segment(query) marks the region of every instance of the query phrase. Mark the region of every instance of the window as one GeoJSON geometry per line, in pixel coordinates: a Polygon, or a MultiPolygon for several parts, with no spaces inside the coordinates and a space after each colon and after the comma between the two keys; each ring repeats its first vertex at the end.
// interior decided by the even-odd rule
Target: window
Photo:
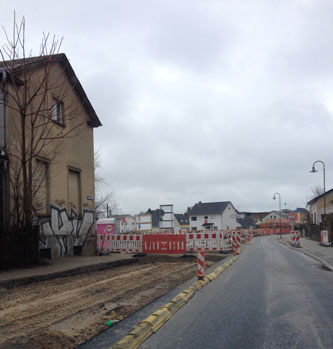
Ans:
{"type": "Polygon", "coordinates": [[[49,163],[47,160],[36,158],[36,165],[34,173],[34,193],[33,191],[34,199],[34,206],[36,211],[38,215],[45,215],[49,213],[49,163]]]}
{"type": "Polygon", "coordinates": [[[69,169],[68,172],[68,201],[70,208],[73,208],[78,215],[81,215],[81,194],[80,171],[71,169],[69,169]]]}
{"type": "Polygon", "coordinates": [[[192,216],[191,219],[191,221],[197,221],[197,217],[196,216],[192,216]]]}
{"type": "Polygon", "coordinates": [[[204,219],[208,219],[208,216],[204,216],[204,219]]]}
{"type": "Polygon", "coordinates": [[[52,120],[60,124],[64,124],[64,103],[58,99],[57,98],[53,98],[52,116],[52,120]]]}

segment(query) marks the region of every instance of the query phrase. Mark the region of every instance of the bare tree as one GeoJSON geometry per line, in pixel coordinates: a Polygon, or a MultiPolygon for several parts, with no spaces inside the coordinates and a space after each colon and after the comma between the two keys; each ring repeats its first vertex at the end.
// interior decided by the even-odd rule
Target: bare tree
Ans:
{"type": "Polygon", "coordinates": [[[31,52],[26,48],[25,25],[24,17],[18,23],[14,12],[14,20],[11,38],[5,29],[6,42],[0,49],[1,60],[0,67],[5,70],[7,75],[6,94],[6,107],[10,116],[11,125],[17,136],[8,142],[6,149],[9,159],[9,177],[11,189],[10,194],[14,204],[10,216],[11,222],[20,226],[30,226],[33,222],[34,203],[46,179],[46,171],[36,168],[36,159],[44,159],[51,161],[56,155],[58,146],[65,138],[74,137],[79,134],[82,123],[77,117],[78,113],[77,105],[73,103],[64,103],[68,90],[69,84],[65,82],[66,77],[63,69],[59,70],[57,63],[62,55],[58,53],[62,42],[44,33],[41,40],[40,51],[38,57],[33,57],[31,52]]]}
{"type": "Polygon", "coordinates": [[[113,191],[105,193],[100,193],[100,186],[103,184],[107,184],[107,182],[104,178],[99,175],[97,170],[101,167],[100,149],[94,152],[94,159],[95,181],[95,193],[96,197],[95,202],[95,212],[97,217],[107,217],[112,214],[116,214],[120,213],[121,209],[120,205],[118,201],[114,192],[113,191]]]}
{"type": "Polygon", "coordinates": [[[317,197],[323,194],[324,192],[323,188],[319,185],[317,185],[311,188],[312,196],[311,194],[312,198],[312,199],[317,197]]]}

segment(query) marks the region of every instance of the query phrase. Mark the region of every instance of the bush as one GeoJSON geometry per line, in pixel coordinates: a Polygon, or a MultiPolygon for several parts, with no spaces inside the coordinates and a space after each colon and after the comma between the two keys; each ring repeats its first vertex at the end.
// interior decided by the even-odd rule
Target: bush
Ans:
{"type": "Polygon", "coordinates": [[[40,259],[39,254],[39,227],[35,225],[31,225],[23,227],[13,226],[7,229],[2,229],[0,236],[0,270],[4,270],[12,268],[32,267],[39,264],[40,259]]]}

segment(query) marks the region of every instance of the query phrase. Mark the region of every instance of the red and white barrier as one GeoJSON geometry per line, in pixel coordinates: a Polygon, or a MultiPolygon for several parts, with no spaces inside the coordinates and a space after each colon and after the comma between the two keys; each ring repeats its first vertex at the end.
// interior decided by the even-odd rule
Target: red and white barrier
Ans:
{"type": "Polygon", "coordinates": [[[241,244],[241,233],[240,231],[236,231],[235,236],[236,236],[237,248],[240,248],[241,244]]]}
{"type": "MultiPolygon", "coordinates": [[[[164,234],[160,233],[152,234],[115,234],[111,233],[107,234],[97,234],[97,248],[100,253],[109,252],[117,252],[138,253],[140,252],[148,254],[184,254],[187,252],[194,252],[200,249],[203,251],[223,251],[225,248],[224,235],[222,231],[215,231],[213,232],[198,233],[192,232],[185,234],[164,234]]],[[[240,234],[236,241],[240,246],[240,234]]]]}
{"type": "Polygon", "coordinates": [[[294,245],[295,243],[295,230],[291,230],[290,235],[291,233],[291,244],[294,245]]]}
{"type": "Polygon", "coordinates": [[[192,233],[186,234],[186,250],[189,252],[197,251],[199,248],[203,251],[220,251],[224,250],[223,232],[197,233],[192,233]]]}
{"type": "Polygon", "coordinates": [[[295,238],[294,245],[295,247],[299,247],[301,246],[300,243],[300,232],[299,230],[295,230],[295,238]]]}
{"type": "Polygon", "coordinates": [[[292,230],[291,233],[291,245],[293,245],[294,247],[298,247],[302,246],[300,244],[300,231],[298,230],[292,230]]]}
{"type": "Polygon", "coordinates": [[[143,235],[142,242],[142,252],[146,254],[186,254],[186,235],[184,234],[168,235],[150,234],[148,235],[143,235]]]}
{"type": "Polygon", "coordinates": [[[142,252],[142,234],[97,234],[97,248],[101,253],[106,252],[121,252],[136,253],[142,252]]]}
{"type": "Polygon", "coordinates": [[[236,232],[232,232],[231,235],[232,242],[233,252],[234,255],[237,255],[238,250],[238,246],[236,236],[236,232]]]}
{"type": "Polygon", "coordinates": [[[199,249],[197,251],[197,276],[198,278],[202,278],[205,277],[205,253],[199,249]]]}
{"type": "MultiPolygon", "coordinates": [[[[259,230],[259,234],[262,235],[275,235],[280,234],[280,228],[260,228],[259,230]]],[[[287,234],[291,233],[291,229],[289,228],[281,228],[281,234],[287,234]]]]}
{"type": "Polygon", "coordinates": [[[328,240],[328,231],[326,230],[324,230],[320,232],[320,241],[322,245],[324,245],[329,246],[330,244],[328,240]]]}

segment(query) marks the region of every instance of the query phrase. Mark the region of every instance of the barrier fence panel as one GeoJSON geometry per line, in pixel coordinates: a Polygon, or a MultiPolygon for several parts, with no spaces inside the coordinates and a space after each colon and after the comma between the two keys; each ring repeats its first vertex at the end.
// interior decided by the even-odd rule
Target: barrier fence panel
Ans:
{"type": "Polygon", "coordinates": [[[148,235],[143,235],[142,242],[142,252],[146,254],[186,254],[186,234],[168,235],[150,234],[148,235]]]}
{"type": "Polygon", "coordinates": [[[186,251],[189,252],[197,251],[199,248],[203,251],[220,251],[224,250],[223,232],[193,233],[195,232],[186,234],[186,251]]]}
{"type": "Polygon", "coordinates": [[[138,234],[98,234],[97,239],[97,247],[100,252],[126,252],[131,253],[142,252],[142,235],[138,234]],[[104,238],[104,243],[103,241],[104,238]]]}
{"type": "Polygon", "coordinates": [[[301,231],[297,230],[295,232],[295,247],[300,247],[300,232],[301,231]]]}
{"type": "Polygon", "coordinates": [[[97,248],[99,252],[117,252],[138,253],[140,252],[148,254],[184,254],[187,252],[196,252],[199,248],[203,251],[221,251],[225,249],[224,232],[214,232],[178,234],[160,234],[162,233],[151,234],[97,234],[97,248]]]}
{"type": "MultiPolygon", "coordinates": [[[[262,235],[273,235],[280,234],[280,228],[260,228],[259,230],[259,234],[262,235]]],[[[281,228],[281,234],[290,234],[291,232],[291,228],[281,228]]]]}

